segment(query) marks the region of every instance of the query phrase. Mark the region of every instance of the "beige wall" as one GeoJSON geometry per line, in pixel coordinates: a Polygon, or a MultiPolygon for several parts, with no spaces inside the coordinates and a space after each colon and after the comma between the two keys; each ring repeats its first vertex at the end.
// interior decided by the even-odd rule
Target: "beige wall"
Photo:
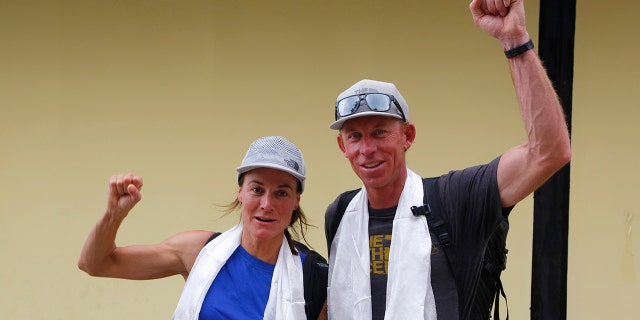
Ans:
{"type": "MultiPolygon", "coordinates": [[[[310,242],[324,255],[323,210],[339,191],[360,186],[335,144],[335,133],[329,129],[335,95],[362,77],[396,82],[411,107],[411,117],[418,127],[418,138],[409,154],[409,167],[426,176],[488,161],[525,138],[506,62],[499,45],[473,25],[465,1],[23,1],[0,1],[0,207],[0,319],[168,319],[172,313],[184,282],[180,277],[151,281],[132,281],[92,278],[76,269],[76,260],[86,235],[104,208],[107,180],[112,173],[133,171],[145,178],[144,199],[121,226],[118,244],[153,243],[185,229],[225,230],[237,221],[237,216],[221,218],[216,205],[232,200],[236,191],[234,171],[251,141],[262,135],[284,135],[302,148],[308,165],[308,185],[301,204],[317,228],[310,231],[310,242]]],[[[568,319],[635,319],[640,312],[639,259],[638,152],[639,84],[637,1],[612,6],[603,1],[579,1],[575,65],[568,313],[568,319]]],[[[532,201],[529,197],[513,211],[508,270],[504,273],[512,319],[529,318],[531,266],[532,201]]],[[[538,1],[527,1],[528,26],[536,44],[538,1]]]]}

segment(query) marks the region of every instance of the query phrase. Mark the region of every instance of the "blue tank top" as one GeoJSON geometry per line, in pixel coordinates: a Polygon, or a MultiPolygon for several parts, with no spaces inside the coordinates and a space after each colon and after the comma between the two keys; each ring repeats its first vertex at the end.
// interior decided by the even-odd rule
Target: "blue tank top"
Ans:
{"type": "MultiPolygon", "coordinates": [[[[199,316],[199,320],[220,319],[240,320],[251,319],[263,319],[264,311],[269,298],[270,288],[275,265],[264,262],[250,255],[242,246],[238,246],[217,275],[207,293],[202,305],[199,316]]],[[[303,264],[305,255],[300,253],[303,264]]]]}

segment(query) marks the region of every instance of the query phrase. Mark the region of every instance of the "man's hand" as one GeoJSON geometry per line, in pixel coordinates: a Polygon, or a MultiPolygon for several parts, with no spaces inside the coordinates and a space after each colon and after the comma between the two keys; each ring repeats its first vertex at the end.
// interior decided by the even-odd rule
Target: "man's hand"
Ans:
{"type": "Polygon", "coordinates": [[[499,40],[505,50],[511,49],[524,43],[530,39],[530,37],[526,30],[525,13],[523,0],[472,0],[469,6],[475,24],[486,33],[499,40]]]}
{"type": "Polygon", "coordinates": [[[111,214],[113,218],[124,219],[130,210],[140,201],[142,196],[140,191],[143,185],[142,178],[131,173],[126,174],[117,174],[110,177],[108,190],[107,213],[111,214]]]}

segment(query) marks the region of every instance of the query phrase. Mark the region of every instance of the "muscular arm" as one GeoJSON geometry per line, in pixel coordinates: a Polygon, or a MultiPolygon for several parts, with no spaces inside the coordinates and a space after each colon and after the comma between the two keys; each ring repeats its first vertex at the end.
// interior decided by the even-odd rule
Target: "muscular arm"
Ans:
{"type": "Polygon", "coordinates": [[[194,263],[198,253],[212,232],[206,231],[190,231],[177,234],[158,244],[150,245],[138,245],[119,247],[115,244],[116,235],[119,227],[129,212],[141,198],[140,189],[142,185],[142,178],[130,175],[115,175],[110,179],[107,209],[98,221],[87,238],[78,261],[78,267],[92,276],[108,277],[128,279],[154,279],[179,274],[186,278],[194,263]]]}
{"type": "Polygon", "coordinates": [[[186,279],[200,250],[204,245],[207,239],[211,236],[213,232],[197,230],[179,233],[157,244],[147,245],[116,246],[112,236],[114,232],[109,224],[99,221],[96,225],[87,239],[78,263],[78,267],[92,276],[140,280],[155,279],[180,274],[186,279]]]}
{"type": "MultiPolygon", "coordinates": [[[[509,60],[509,65],[521,112],[527,133],[527,141],[506,151],[502,156],[498,166],[497,177],[502,205],[506,207],[512,206],[530,194],[570,160],[571,154],[569,135],[561,105],[545,69],[534,51],[530,50],[523,54],[509,60]]],[[[523,1],[504,0],[473,0],[470,7],[475,23],[486,32],[499,40],[504,50],[511,49],[528,41],[530,37],[526,29],[524,7],[523,1]]]]}

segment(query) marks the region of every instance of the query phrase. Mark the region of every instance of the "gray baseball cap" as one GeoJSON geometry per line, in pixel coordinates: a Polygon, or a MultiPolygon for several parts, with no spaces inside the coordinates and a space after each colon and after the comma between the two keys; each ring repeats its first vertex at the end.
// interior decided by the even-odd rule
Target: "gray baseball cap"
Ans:
{"type": "Polygon", "coordinates": [[[258,168],[270,168],[280,170],[288,173],[294,176],[300,182],[302,191],[304,190],[306,169],[302,153],[295,145],[285,138],[280,136],[267,136],[255,140],[250,146],[240,166],[236,168],[238,173],[238,177],[245,172],[258,168]]]}
{"type": "Polygon", "coordinates": [[[336,105],[343,99],[351,96],[366,95],[372,93],[381,93],[393,97],[398,104],[392,103],[388,111],[375,111],[361,104],[353,113],[340,117],[336,111],[336,121],[329,125],[331,129],[339,130],[347,120],[364,116],[389,116],[404,120],[405,122],[409,122],[409,108],[404,98],[393,83],[377,81],[375,80],[364,79],[359,81],[340,94],[336,100],[336,105]]]}

